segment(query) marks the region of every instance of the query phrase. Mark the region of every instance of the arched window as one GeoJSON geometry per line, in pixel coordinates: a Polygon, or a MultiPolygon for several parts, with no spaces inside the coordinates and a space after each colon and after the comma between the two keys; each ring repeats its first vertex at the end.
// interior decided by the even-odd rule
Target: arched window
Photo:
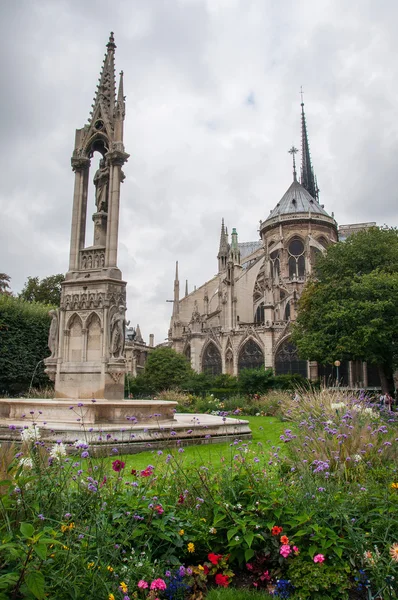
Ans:
{"type": "Polygon", "coordinates": [[[276,277],[276,272],[279,276],[280,274],[280,261],[279,250],[274,250],[270,255],[270,273],[272,278],[276,277]]]}
{"type": "Polygon", "coordinates": [[[250,338],[242,347],[239,354],[238,365],[238,370],[240,371],[243,369],[254,368],[258,368],[264,365],[264,355],[262,350],[258,344],[254,340],[250,338]]]}
{"type": "Polygon", "coordinates": [[[189,362],[190,364],[191,362],[191,347],[189,343],[185,348],[184,353],[185,356],[189,362]]]}
{"type": "Polygon", "coordinates": [[[289,260],[288,258],[289,274],[289,278],[291,279],[300,277],[304,277],[305,273],[304,245],[301,239],[295,238],[290,241],[288,248],[289,260]]]}
{"type": "Polygon", "coordinates": [[[304,377],[308,377],[307,361],[299,358],[296,346],[289,340],[285,340],[281,345],[277,351],[275,358],[275,375],[298,373],[304,377]]]}
{"type": "Polygon", "coordinates": [[[255,323],[260,324],[264,323],[264,302],[261,302],[258,306],[256,310],[254,321],[255,323]]]}
{"type": "Polygon", "coordinates": [[[284,320],[286,320],[286,321],[290,319],[290,302],[287,302],[285,309],[284,320]]]}
{"type": "Polygon", "coordinates": [[[213,375],[218,375],[222,373],[222,364],[221,355],[218,349],[212,341],[206,347],[203,355],[202,362],[202,372],[213,375]]]}

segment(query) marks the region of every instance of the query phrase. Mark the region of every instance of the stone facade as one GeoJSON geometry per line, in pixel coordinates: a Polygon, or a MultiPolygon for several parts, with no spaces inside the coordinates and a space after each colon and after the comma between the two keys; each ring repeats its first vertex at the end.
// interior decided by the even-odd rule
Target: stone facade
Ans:
{"type": "MultiPolygon", "coordinates": [[[[304,111],[302,106],[302,156],[301,183],[297,178],[295,160],[296,149],[292,147],[293,161],[293,182],[266,219],[260,222],[260,240],[239,244],[236,229],[232,230],[231,241],[223,220],[219,246],[217,275],[181,299],[179,295],[178,264],[175,277],[173,313],[169,331],[169,343],[177,351],[186,355],[197,372],[238,374],[241,369],[262,366],[273,369],[276,374],[298,373],[312,379],[323,378],[326,383],[340,379],[345,385],[367,387],[368,381],[366,365],[343,364],[340,371],[318,367],[317,363],[300,360],[290,338],[290,323],[296,319],[297,302],[307,281],[312,275],[316,255],[338,241],[338,227],[333,215],[329,215],[319,202],[317,186],[310,160],[304,111]]],[[[343,226],[345,232],[358,229],[354,226],[343,226]]]]}
{"type": "Polygon", "coordinates": [[[55,397],[60,398],[101,398],[113,400],[122,399],[124,394],[124,375],[126,371],[126,362],[124,354],[125,335],[126,285],[117,264],[119,217],[120,187],[124,177],[122,167],[129,155],[124,151],[123,132],[125,113],[125,100],[123,94],[123,73],[120,74],[118,93],[116,97],[114,56],[116,46],[112,33],[108,43],[96,95],[88,124],[76,131],[75,144],[71,162],[75,176],[69,266],[62,288],[60,310],[53,315],[51,357],[46,360],[46,371],[55,382],[55,397]],[[99,167],[93,178],[95,189],[95,205],[92,217],[94,224],[94,238],[86,243],[86,227],[88,190],[90,183],[90,165],[95,151],[101,156],[99,167]]]}

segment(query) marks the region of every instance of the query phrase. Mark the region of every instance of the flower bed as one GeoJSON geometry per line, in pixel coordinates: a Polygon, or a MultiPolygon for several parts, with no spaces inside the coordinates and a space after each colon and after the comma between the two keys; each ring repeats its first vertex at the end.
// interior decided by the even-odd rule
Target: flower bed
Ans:
{"type": "Polygon", "coordinates": [[[22,451],[4,445],[0,450],[1,569],[0,580],[0,600],[15,598],[62,599],[101,598],[108,600],[202,599],[212,587],[223,589],[241,585],[281,598],[314,599],[341,598],[397,598],[398,558],[398,521],[397,426],[394,413],[384,414],[367,405],[364,398],[341,397],[339,408],[330,399],[296,400],[296,406],[287,406],[292,422],[281,436],[280,447],[236,441],[224,449],[221,469],[210,464],[188,465],[178,447],[154,453],[152,463],[142,468],[126,467],[135,458],[92,459],[85,437],[66,447],[61,440],[51,448],[42,443],[39,428],[32,424],[22,430],[22,451]]]}

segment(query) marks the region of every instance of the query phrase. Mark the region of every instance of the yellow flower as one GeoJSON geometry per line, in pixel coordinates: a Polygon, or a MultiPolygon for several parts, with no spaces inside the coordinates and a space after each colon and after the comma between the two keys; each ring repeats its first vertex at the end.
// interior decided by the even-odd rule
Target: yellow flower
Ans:
{"type": "Polygon", "coordinates": [[[111,574],[114,570],[111,566],[107,566],[107,569],[111,574]]]}
{"type": "Polygon", "coordinates": [[[398,543],[395,543],[391,546],[390,551],[390,555],[393,561],[398,562],[398,543]]]}
{"type": "Polygon", "coordinates": [[[184,535],[185,532],[184,529],[180,529],[178,533],[180,536],[184,535]]]}
{"type": "Polygon", "coordinates": [[[188,552],[193,553],[195,551],[195,547],[193,543],[191,542],[189,542],[187,547],[188,551],[188,552]]]}
{"type": "Polygon", "coordinates": [[[63,533],[69,529],[68,525],[62,525],[61,528],[61,532],[63,533]]]}
{"type": "Polygon", "coordinates": [[[198,565],[198,569],[201,571],[204,571],[204,567],[202,565],[198,565]]]}
{"type": "Polygon", "coordinates": [[[391,485],[392,488],[394,489],[398,489],[398,482],[393,482],[391,485]]]}
{"type": "Polygon", "coordinates": [[[127,594],[128,590],[128,588],[126,584],[124,583],[126,582],[121,582],[120,585],[120,587],[123,593],[127,594]]]}
{"type": "Polygon", "coordinates": [[[204,518],[199,519],[204,522],[206,522],[206,519],[204,518]]]}
{"type": "Polygon", "coordinates": [[[115,600],[115,597],[113,593],[110,593],[108,597],[108,600],[115,600]]]}
{"type": "Polygon", "coordinates": [[[94,564],[94,562],[90,562],[89,564],[88,562],[87,568],[90,569],[93,567],[94,567],[95,562],[94,564]]]}

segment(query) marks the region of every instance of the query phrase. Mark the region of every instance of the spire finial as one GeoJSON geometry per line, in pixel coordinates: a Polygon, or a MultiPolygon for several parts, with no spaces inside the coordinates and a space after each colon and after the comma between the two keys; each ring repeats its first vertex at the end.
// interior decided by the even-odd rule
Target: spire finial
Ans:
{"type": "Polygon", "coordinates": [[[178,259],[176,262],[175,280],[176,281],[180,280],[179,279],[178,268],[178,259]]]}
{"type": "Polygon", "coordinates": [[[304,107],[302,87],[301,88],[301,110],[302,132],[302,153],[301,180],[301,184],[310,194],[314,199],[319,200],[319,191],[315,182],[315,178],[311,161],[308,139],[304,107]]]}
{"type": "Polygon", "coordinates": [[[116,46],[113,32],[111,32],[108,43],[106,45],[107,50],[104,59],[94,100],[92,112],[91,111],[89,121],[90,123],[93,117],[98,118],[99,114],[101,118],[112,122],[114,118],[115,100],[115,92],[116,84],[115,77],[114,58],[116,46]]]}
{"type": "Polygon", "coordinates": [[[303,88],[304,87],[300,86],[300,90],[301,102],[301,106],[304,106],[303,95],[303,88]]]}
{"type": "Polygon", "coordinates": [[[291,148],[288,152],[288,153],[292,155],[293,161],[293,175],[294,181],[297,181],[297,175],[296,168],[295,155],[298,151],[298,150],[293,144],[291,148]]]}

